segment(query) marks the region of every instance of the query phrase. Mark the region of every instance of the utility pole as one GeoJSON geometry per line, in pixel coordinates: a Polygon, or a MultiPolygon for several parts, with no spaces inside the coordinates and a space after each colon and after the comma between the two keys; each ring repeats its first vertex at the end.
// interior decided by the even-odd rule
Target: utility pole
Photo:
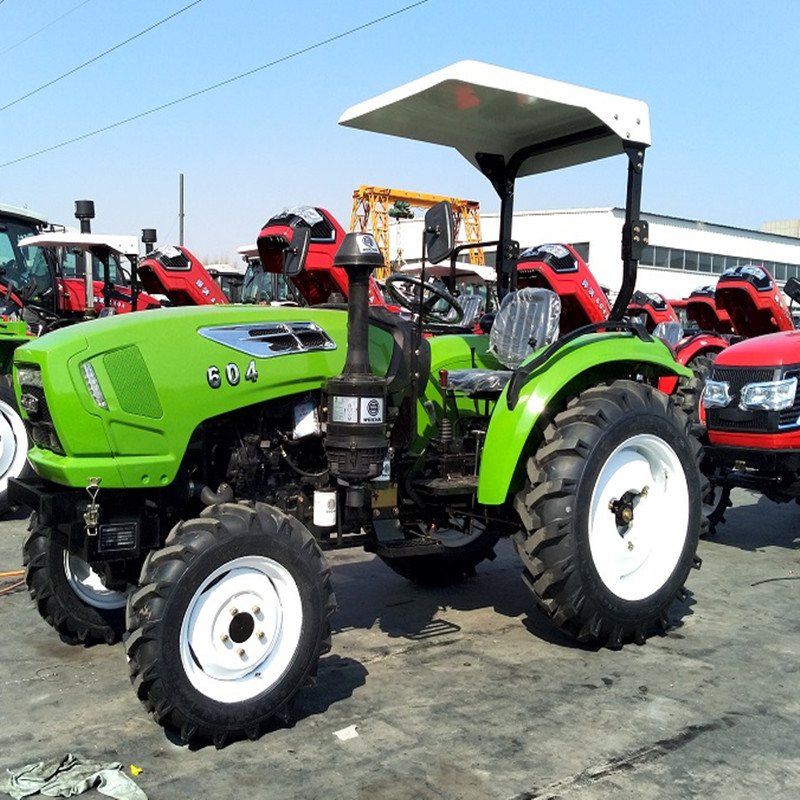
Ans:
{"type": "Polygon", "coordinates": [[[179,245],[184,246],[184,219],[185,215],[184,210],[184,174],[180,172],[179,179],[179,245]]]}

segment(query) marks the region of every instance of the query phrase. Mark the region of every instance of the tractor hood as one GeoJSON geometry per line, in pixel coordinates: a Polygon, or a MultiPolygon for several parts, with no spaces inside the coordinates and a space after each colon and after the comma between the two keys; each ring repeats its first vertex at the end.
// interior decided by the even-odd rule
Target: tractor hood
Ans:
{"type": "Polygon", "coordinates": [[[800,330],[768,334],[739,342],[719,353],[715,361],[715,367],[739,367],[743,366],[752,367],[760,366],[769,367],[778,367],[800,363],[800,330]]]}

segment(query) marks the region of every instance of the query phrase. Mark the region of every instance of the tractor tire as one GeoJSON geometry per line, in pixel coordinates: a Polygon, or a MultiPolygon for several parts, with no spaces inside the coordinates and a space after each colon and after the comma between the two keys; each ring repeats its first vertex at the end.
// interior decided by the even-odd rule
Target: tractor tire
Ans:
{"type": "Polygon", "coordinates": [[[8,482],[10,478],[26,477],[33,474],[33,470],[27,458],[27,452],[29,448],[29,441],[13,389],[11,375],[1,375],[0,380],[0,515],[7,513],[10,509],[8,501],[8,482]]]}
{"type": "Polygon", "coordinates": [[[495,527],[467,517],[462,520],[454,520],[454,526],[425,529],[425,536],[439,541],[445,547],[445,551],[428,555],[381,557],[385,564],[401,576],[421,586],[436,587],[448,586],[475,575],[477,565],[486,560],[493,560],[496,556],[494,548],[499,539],[499,532],[495,527]]]}
{"type": "Polygon", "coordinates": [[[711,373],[716,357],[716,353],[708,352],[694,356],[686,365],[694,374],[692,379],[680,378],[675,391],[675,402],[694,424],[699,424],[700,420],[699,410],[700,406],[700,400],[705,382],[711,373]]]}
{"type": "Polygon", "coordinates": [[[729,470],[705,462],[700,466],[709,481],[703,499],[703,513],[708,524],[707,536],[713,536],[716,532],[716,526],[725,522],[725,511],[734,504],[730,498],[731,488],[727,478],[729,470]]]}
{"type": "Polygon", "coordinates": [[[29,592],[44,620],[69,642],[86,644],[104,643],[113,644],[119,639],[124,629],[125,609],[127,594],[106,588],[87,562],[70,553],[46,526],[39,526],[35,512],[31,518],[30,528],[31,532],[23,548],[23,559],[26,570],[25,578],[29,592]]]}
{"type": "Polygon", "coordinates": [[[159,724],[178,731],[183,742],[201,739],[210,740],[219,748],[234,738],[259,738],[269,720],[289,721],[294,697],[304,686],[314,684],[319,657],[330,649],[330,617],[336,606],[330,583],[330,570],[314,538],[301,523],[271,506],[227,503],[206,508],[199,518],[179,523],[170,533],[163,549],[149,554],[143,566],[139,590],[129,599],[127,621],[130,635],[126,642],[131,680],[138,696],[159,724]]]}
{"type": "Polygon", "coordinates": [[[688,421],[667,396],[646,385],[624,380],[586,390],[556,415],[535,455],[528,460],[526,488],[517,495],[514,503],[525,529],[515,535],[515,544],[524,566],[523,578],[553,623],[580,641],[618,648],[630,639],[642,644],[651,631],[668,628],[668,611],[674,600],[685,598],[684,584],[691,566],[700,566],[695,554],[701,529],[706,525],[700,508],[705,482],[699,470],[701,447],[687,432],[688,421]],[[628,498],[631,518],[625,519],[619,503],[628,498]]]}

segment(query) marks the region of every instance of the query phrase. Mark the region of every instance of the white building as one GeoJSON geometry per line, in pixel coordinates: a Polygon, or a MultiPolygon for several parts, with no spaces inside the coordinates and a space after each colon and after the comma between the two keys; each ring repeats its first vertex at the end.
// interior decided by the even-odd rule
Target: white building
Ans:
{"type": "MultiPolygon", "coordinates": [[[[714,283],[725,268],[747,263],[761,264],[771,272],[781,287],[789,276],[800,277],[800,238],[776,233],[743,229],[723,225],[647,213],[643,217],[649,224],[649,242],[640,261],[636,288],[648,292],[659,292],[670,298],[686,297],[696,288],[714,283]]],[[[571,243],[585,258],[600,283],[615,291],[622,280],[621,235],[624,213],[622,208],[596,208],[590,209],[548,210],[515,213],[512,235],[519,242],[522,249],[547,242],[571,243]]],[[[399,240],[405,262],[412,263],[420,258],[422,219],[393,223],[390,227],[391,258],[395,259],[399,240]]],[[[481,214],[481,233],[484,240],[496,239],[498,228],[498,214],[481,214]]],[[[486,260],[493,259],[493,252],[489,248],[486,260]]]]}

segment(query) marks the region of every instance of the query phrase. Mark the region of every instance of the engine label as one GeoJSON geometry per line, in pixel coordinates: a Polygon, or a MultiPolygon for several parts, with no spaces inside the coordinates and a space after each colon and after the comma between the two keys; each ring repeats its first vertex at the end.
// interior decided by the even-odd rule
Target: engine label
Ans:
{"type": "Polygon", "coordinates": [[[370,424],[382,424],[384,420],[384,398],[362,398],[346,396],[334,396],[332,400],[331,421],[335,423],[370,424]]]}

